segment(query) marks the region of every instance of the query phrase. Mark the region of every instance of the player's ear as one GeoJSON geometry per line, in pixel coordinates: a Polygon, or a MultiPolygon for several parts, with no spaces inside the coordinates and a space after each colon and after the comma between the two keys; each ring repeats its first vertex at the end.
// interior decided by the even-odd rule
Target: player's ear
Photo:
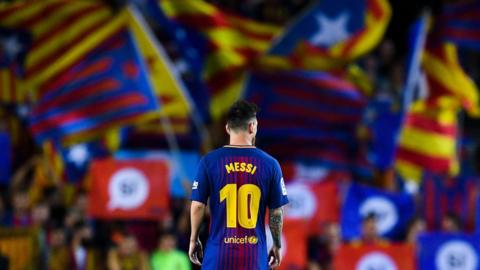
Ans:
{"type": "Polygon", "coordinates": [[[228,135],[229,134],[230,136],[230,129],[227,123],[225,126],[225,129],[228,135]]]}

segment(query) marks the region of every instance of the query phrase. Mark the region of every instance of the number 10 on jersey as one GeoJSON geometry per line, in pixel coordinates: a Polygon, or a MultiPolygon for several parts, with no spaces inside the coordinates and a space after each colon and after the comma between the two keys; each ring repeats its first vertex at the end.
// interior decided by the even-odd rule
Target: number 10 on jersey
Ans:
{"type": "Polygon", "coordinates": [[[237,219],[240,226],[247,229],[251,229],[256,227],[257,220],[260,200],[261,196],[261,191],[259,187],[253,184],[243,184],[237,191],[237,184],[226,184],[220,191],[220,202],[226,201],[226,220],[227,228],[237,228],[237,219]]]}

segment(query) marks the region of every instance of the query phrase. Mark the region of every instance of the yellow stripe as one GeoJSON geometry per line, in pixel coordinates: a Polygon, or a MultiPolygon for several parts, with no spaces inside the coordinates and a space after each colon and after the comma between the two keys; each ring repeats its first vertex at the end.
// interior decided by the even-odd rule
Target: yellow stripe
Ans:
{"type": "MultiPolygon", "coordinates": [[[[40,46],[28,54],[26,65],[27,69],[37,64],[43,60],[53,55],[61,48],[66,44],[77,38],[81,36],[87,36],[92,34],[85,32],[88,28],[106,19],[112,14],[107,10],[101,10],[91,14],[92,16],[85,17],[78,22],[67,29],[67,30],[57,34],[54,38],[52,38],[47,42],[42,43],[40,46]]],[[[43,29],[47,29],[49,27],[45,25],[43,29]]]]}
{"type": "Polygon", "coordinates": [[[163,0],[159,2],[161,6],[166,15],[170,17],[174,17],[178,15],[196,15],[200,14],[205,15],[213,15],[218,12],[217,8],[203,1],[195,0],[184,0],[180,1],[176,0],[163,0]]]}
{"type": "Polygon", "coordinates": [[[247,48],[255,50],[260,52],[265,50],[269,48],[272,42],[248,37],[237,31],[231,28],[225,27],[217,27],[213,28],[207,32],[207,36],[217,45],[222,48],[247,48]]]}
{"type": "Polygon", "coordinates": [[[395,163],[395,167],[401,176],[408,181],[414,181],[418,183],[421,180],[422,176],[422,168],[416,165],[404,160],[397,159],[395,163]]]}
{"type": "Polygon", "coordinates": [[[210,107],[210,113],[213,119],[217,120],[221,117],[223,112],[227,111],[230,106],[236,101],[240,98],[243,88],[245,79],[246,73],[239,75],[237,80],[236,80],[222,91],[216,95],[211,98],[210,107]]]}
{"type": "Polygon", "coordinates": [[[233,25],[238,26],[249,31],[250,32],[265,35],[272,35],[272,37],[280,33],[282,28],[278,27],[274,25],[264,23],[260,23],[252,20],[241,18],[240,18],[229,16],[228,19],[232,24],[233,25]]]}
{"type": "Polygon", "coordinates": [[[41,13],[52,1],[38,1],[34,2],[25,3],[27,2],[15,4],[8,4],[1,8],[2,11],[12,9],[17,6],[22,6],[18,9],[13,13],[9,16],[5,18],[0,18],[1,24],[5,26],[14,26],[35,16],[41,13]]]}
{"type": "Polygon", "coordinates": [[[219,72],[230,68],[242,66],[242,65],[246,64],[247,59],[241,55],[235,52],[228,50],[217,50],[217,51],[208,55],[204,64],[203,77],[206,79],[208,79],[219,72]]]}
{"type": "Polygon", "coordinates": [[[157,96],[159,96],[172,101],[167,104],[161,104],[160,109],[160,115],[175,117],[180,117],[189,115],[191,108],[183,92],[180,87],[179,83],[174,76],[171,69],[167,65],[161,54],[157,50],[143,28],[131,13],[129,13],[129,27],[132,31],[134,39],[146,63],[150,62],[150,65],[146,64],[149,70],[148,77],[157,96]]]}
{"type": "Polygon", "coordinates": [[[427,75],[449,90],[454,95],[458,98],[462,99],[462,102],[467,102],[474,107],[468,108],[471,113],[476,114],[480,110],[478,106],[479,100],[478,91],[476,86],[470,78],[465,73],[459,64],[455,46],[451,44],[445,44],[443,48],[447,54],[447,58],[446,62],[425,50],[423,57],[423,66],[427,75]]]}
{"type": "Polygon", "coordinates": [[[454,138],[447,136],[441,135],[416,128],[410,127],[405,127],[402,132],[400,142],[400,147],[410,150],[410,151],[420,153],[427,156],[432,156],[440,158],[453,158],[456,152],[456,143],[454,138]]]}
{"type": "Polygon", "coordinates": [[[9,70],[8,70],[2,69],[4,70],[0,70],[0,80],[1,84],[0,87],[2,88],[1,91],[1,101],[5,102],[9,102],[10,100],[9,81],[9,70]]]}
{"type": "Polygon", "coordinates": [[[77,44],[53,63],[43,70],[37,74],[31,80],[32,85],[35,86],[47,80],[64,68],[70,65],[76,61],[87,53],[93,48],[100,43],[117,31],[126,26],[127,13],[123,12],[116,16],[107,24],[100,28],[96,31],[85,37],[81,42],[77,44]]]}

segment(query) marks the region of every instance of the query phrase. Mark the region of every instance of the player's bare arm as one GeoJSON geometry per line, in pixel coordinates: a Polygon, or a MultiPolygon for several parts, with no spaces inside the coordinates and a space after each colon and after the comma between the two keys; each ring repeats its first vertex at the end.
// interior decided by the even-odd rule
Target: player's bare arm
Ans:
{"type": "Polygon", "coordinates": [[[281,261],[281,256],[280,252],[281,246],[281,235],[283,224],[283,209],[284,208],[280,207],[275,209],[270,209],[269,214],[269,225],[272,235],[273,245],[269,253],[270,259],[269,264],[272,269],[276,268],[280,265],[281,261]]]}
{"type": "Polygon", "coordinates": [[[191,232],[189,248],[189,257],[193,264],[201,265],[200,261],[203,256],[203,249],[201,243],[199,239],[199,231],[200,225],[204,216],[205,210],[205,204],[196,201],[192,201],[191,208],[191,232]]]}

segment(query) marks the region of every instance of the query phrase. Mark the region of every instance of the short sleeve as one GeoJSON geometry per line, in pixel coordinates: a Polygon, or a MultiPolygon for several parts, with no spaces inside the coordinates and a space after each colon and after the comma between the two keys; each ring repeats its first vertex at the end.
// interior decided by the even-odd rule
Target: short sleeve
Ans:
{"type": "Polygon", "coordinates": [[[269,209],[275,209],[280,207],[288,203],[287,190],[283,178],[282,172],[279,163],[275,161],[272,177],[270,184],[270,193],[268,205],[269,209]]]}
{"type": "Polygon", "coordinates": [[[199,164],[196,176],[193,182],[192,187],[191,200],[201,202],[205,204],[207,203],[208,198],[210,194],[210,190],[208,178],[208,175],[204,159],[202,159],[199,164]]]}

